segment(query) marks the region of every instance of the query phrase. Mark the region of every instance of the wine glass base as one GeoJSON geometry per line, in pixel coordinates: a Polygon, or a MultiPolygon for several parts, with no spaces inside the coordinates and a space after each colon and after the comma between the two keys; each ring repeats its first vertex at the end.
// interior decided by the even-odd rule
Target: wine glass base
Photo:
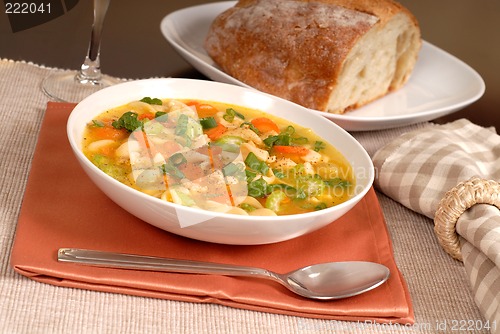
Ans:
{"type": "Polygon", "coordinates": [[[88,96],[106,87],[119,83],[121,81],[104,76],[97,81],[81,81],[77,80],[78,71],[73,72],[55,73],[45,78],[42,83],[42,89],[45,94],[55,101],[64,102],[74,102],[76,103],[81,101],[88,96]]]}

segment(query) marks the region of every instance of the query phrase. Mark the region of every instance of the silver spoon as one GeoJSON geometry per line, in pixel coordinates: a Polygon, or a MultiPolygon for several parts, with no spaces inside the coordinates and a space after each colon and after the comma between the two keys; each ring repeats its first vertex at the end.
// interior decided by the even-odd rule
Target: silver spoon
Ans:
{"type": "Polygon", "coordinates": [[[102,267],[141,270],[201,274],[212,274],[228,276],[244,276],[270,279],[281,284],[293,292],[307,298],[326,300],[345,298],[357,295],[378,287],[388,279],[390,272],[388,268],[378,263],[357,261],[349,262],[336,262],[324,263],[307,266],[285,274],[280,274],[264,269],[259,268],[233,265],[145,256],[66,248],[61,248],[58,252],[58,261],[69,262],[102,267]]]}

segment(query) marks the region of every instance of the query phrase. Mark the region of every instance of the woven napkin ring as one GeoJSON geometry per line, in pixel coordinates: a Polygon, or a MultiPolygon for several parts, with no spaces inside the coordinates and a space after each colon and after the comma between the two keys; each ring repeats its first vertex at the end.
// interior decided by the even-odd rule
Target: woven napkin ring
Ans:
{"type": "Polygon", "coordinates": [[[467,210],[476,204],[488,204],[493,205],[500,209],[500,183],[492,180],[487,180],[474,177],[466,181],[462,182],[447,192],[440,202],[434,218],[434,230],[440,244],[447,253],[457,260],[463,261],[460,247],[459,238],[456,229],[456,224],[460,216],[467,210]]]}

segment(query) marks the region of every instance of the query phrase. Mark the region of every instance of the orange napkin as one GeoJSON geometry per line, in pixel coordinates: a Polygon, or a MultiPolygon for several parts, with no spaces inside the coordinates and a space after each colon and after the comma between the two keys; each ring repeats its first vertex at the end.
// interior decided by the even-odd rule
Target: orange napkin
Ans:
{"type": "Polygon", "coordinates": [[[18,223],[11,259],[11,264],[16,271],[35,280],[53,285],[191,302],[214,303],[243,309],[315,318],[359,321],[396,322],[406,324],[414,324],[414,315],[407,287],[394,261],[392,246],[375,192],[371,190],[361,202],[341,219],[318,231],[289,241],[269,245],[249,246],[222,245],[193,240],[168,233],[150,225],[133,216],[112,202],[86,176],[74,157],[66,137],[66,120],[75,104],[49,103],[42,126],[31,169],[18,223]],[[265,280],[248,278],[150,272],[93,267],[57,262],[57,252],[62,246],[175,258],[236,264],[261,267],[284,273],[305,265],[322,262],[354,260],[374,261],[386,265],[391,271],[390,280],[379,287],[362,295],[336,301],[315,301],[296,296],[278,284],[265,280]]]}

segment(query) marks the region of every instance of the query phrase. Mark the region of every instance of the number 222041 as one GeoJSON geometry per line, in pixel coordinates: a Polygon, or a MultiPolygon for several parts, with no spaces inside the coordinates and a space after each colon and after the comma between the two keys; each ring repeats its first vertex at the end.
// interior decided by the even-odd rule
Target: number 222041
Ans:
{"type": "Polygon", "coordinates": [[[14,3],[7,2],[5,5],[5,14],[34,14],[38,13],[39,14],[44,13],[51,14],[51,3],[44,3],[12,2],[14,3]]]}

